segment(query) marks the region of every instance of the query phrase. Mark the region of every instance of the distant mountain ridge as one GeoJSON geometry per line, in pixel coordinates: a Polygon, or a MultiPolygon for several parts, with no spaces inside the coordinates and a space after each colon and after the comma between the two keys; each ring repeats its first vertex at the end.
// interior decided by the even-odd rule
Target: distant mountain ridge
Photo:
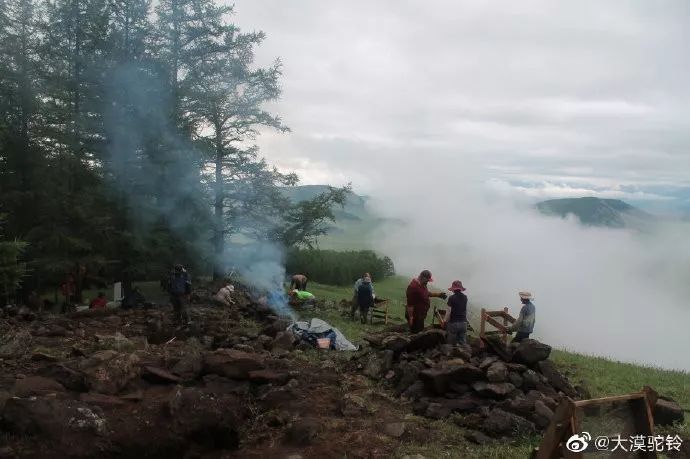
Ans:
{"type": "MultiPolygon", "coordinates": [[[[385,225],[400,223],[396,220],[379,217],[369,207],[369,197],[350,192],[343,207],[334,204],[332,211],[336,221],[327,223],[327,234],[319,238],[319,247],[339,250],[349,250],[367,248],[373,248],[368,246],[374,235],[380,235],[382,230],[385,225]]],[[[328,191],[328,185],[302,185],[302,186],[282,187],[283,194],[295,203],[310,199],[321,193],[328,191]]]]}
{"type": "Polygon", "coordinates": [[[604,199],[593,197],[583,197],[581,198],[568,198],[547,200],[537,203],[536,207],[542,214],[564,218],[571,214],[577,217],[583,225],[617,228],[635,227],[652,221],[654,217],[650,214],[645,212],[618,199],[604,199]]]}
{"type": "MultiPolygon", "coordinates": [[[[344,207],[334,206],[333,213],[337,221],[341,221],[350,220],[357,221],[370,217],[365,207],[367,198],[356,194],[354,192],[350,192],[347,197],[344,207]]],[[[311,199],[320,194],[329,191],[329,185],[302,185],[300,186],[282,187],[283,194],[291,200],[296,203],[311,199]]]]}

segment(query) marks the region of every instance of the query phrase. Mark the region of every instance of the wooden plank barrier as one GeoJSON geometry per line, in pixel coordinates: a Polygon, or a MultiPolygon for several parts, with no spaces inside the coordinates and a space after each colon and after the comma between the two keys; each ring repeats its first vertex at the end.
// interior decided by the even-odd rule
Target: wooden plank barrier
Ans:
{"type": "MultiPolygon", "coordinates": [[[[582,422],[587,412],[584,408],[599,406],[620,402],[627,402],[630,410],[633,432],[626,432],[632,435],[641,435],[648,437],[654,434],[654,422],[651,409],[655,405],[658,395],[650,386],[646,386],[639,392],[609,397],[585,400],[574,401],[568,397],[563,398],[545,432],[539,447],[532,452],[532,459],[549,459],[570,458],[583,459],[586,453],[595,452],[591,443],[584,451],[576,452],[570,451],[565,445],[571,436],[582,433],[582,422]]],[[[638,452],[637,458],[654,459],[658,457],[655,451],[646,450],[638,452]]],[[[589,432],[593,436],[599,436],[597,432],[589,432]]],[[[625,433],[620,431],[619,435],[625,433]]]]}

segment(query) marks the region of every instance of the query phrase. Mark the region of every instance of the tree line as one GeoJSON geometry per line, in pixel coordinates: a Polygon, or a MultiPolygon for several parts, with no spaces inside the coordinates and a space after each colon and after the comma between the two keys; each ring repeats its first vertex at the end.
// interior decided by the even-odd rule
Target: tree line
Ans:
{"type": "Polygon", "coordinates": [[[133,279],[160,275],[170,263],[181,262],[217,278],[223,275],[227,240],[234,238],[268,241],[288,247],[313,243],[325,230],[325,220],[332,220],[331,206],[344,203],[347,188],[334,188],[310,201],[293,203],[280,190],[297,183],[297,176],[280,172],[261,157],[253,143],[262,128],[288,132],[283,120],[263,107],[280,96],[281,61],[265,67],[254,65],[254,53],[266,36],[261,32],[244,32],[232,22],[232,8],[209,0],[21,0],[0,0],[0,214],[5,215],[0,238],[0,272],[7,272],[7,283],[22,279],[23,293],[55,286],[68,274],[74,276],[79,290],[86,284],[122,280],[126,291],[133,279]]]}
{"type": "Polygon", "coordinates": [[[364,272],[368,272],[375,280],[380,281],[395,274],[394,264],[388,256],[379,256],[374,252],[369,250],[353,251],[342,251],[293,248],[288,251],[286,267],[289,273],[303,273],[311,280],[320,283],[338,285],[349,285],[362,276],[364,272]]]}

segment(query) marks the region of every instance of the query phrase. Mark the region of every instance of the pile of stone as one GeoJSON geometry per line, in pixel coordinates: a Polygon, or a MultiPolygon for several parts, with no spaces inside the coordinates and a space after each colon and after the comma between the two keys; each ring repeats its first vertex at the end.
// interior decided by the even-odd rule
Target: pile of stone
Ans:
{"type": "Polygon", "coordinates": [[[445,331],[438,329],[430,329],[415,335],[394,332],[368,336],[364,338],[371,344],[371,349],[358,357],[358,367],[370,378],[383,381],[391,387],[397,396],[412,403],[415,414],[435,419],[449,418],[467,429],[469,438],[478,442],[488,441],[490,437],[512,436],[543,431],[549,424],[562,397],[566,396],[576,400],[591,398],[583,385],[573,385],[555,366],[549,358],[551,347],[538,341],[529,339],[517,344],[506,346],[497,341],[486,343],[474,338],[469,345],[446,345],[445,331]]]}

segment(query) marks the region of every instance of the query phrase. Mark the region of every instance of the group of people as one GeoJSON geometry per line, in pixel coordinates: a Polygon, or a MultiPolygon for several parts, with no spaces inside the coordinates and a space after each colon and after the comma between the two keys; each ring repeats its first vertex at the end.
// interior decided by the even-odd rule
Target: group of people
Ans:
{"type": "MultiPolygon", "coordinates": [[[[170,296],[170,302],[173,306],[177,321],[182,324],[190,324],[190,318],[188,312],[188,305],[191,295],[191,280],[189,274],[182,264],[175,264],[164,282],[161,283],[170,296]]],[[[120,302],[121,309],[134,309],[150,306],[139,287],[135,286],[128,292],[124,296],[120,302]]],[[[99,292],[97,297],[92,300],[89,304],[89,309],[106,309],[108,302],[104,292],[99,292]]],[[[224,301],[233,302],[229,295],[232,291],[226,286],[218,293],[224,301]]]]}
{"type": "Polygon", "coordinates": [[[307,276],[301,273],[292,275],[288,292],[289,298],[289,302],[291,305],[306,304],[312,303],[315,299],[315,297],[312,293],[307,291],[307,284],[308,280],[307,276]]]}
{"type": "MultiPolygon", "coordinates": [[[[427,285],[433,281],[430,270],[423,270],[420,275],[412,280],[407,288],[406,295],[407,299],[406,316],[411,333],[418,333],[424,329],[424,324],[430,305],[430,298],[435,298],[447,299],[448,308],[441,325],[446,329],[448,344],[465,344],[467,331],[467,306],[468,300],[463,283],[459,280],[454,280],[448,290],[453,294],[449,297],[445,292],[430,292],[427,285]]],[[[506,328],[508,333],[516,333],[513,342],[519,342],[528,338],[533,331],[535,323],[536,310],[532,301],[533,295],[526,291],[520,291],[518,295],[522,304],[519,315],[514,324],[506,328]]]]}

